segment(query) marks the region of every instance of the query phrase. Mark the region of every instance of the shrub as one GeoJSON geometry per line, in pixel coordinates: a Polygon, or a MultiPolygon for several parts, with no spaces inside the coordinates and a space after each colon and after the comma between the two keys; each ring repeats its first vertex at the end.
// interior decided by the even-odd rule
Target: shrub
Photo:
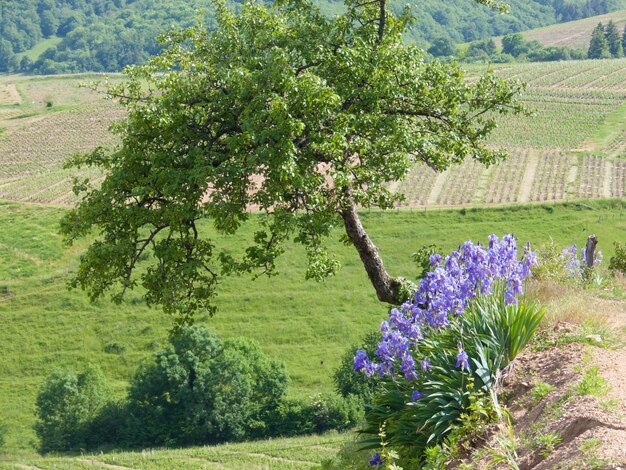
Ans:
{"type": "MultiPolygon", "coordinates": [[[[585,282],[590,280],[591,271],[587,268],[585,258],[585,248],[581,248],[580,255],[575,244],[561,250],[552,240],[539,249],[537,254],[538,262],[538,267],[533,270],[534,277],[541,281],[550,280],[567,283],[578,283],[585,282]]],[[[598,266],[603,261],[602,253],[599,249],[595,254],[594,267],[598,266]]]]}
{"type": "Polygon", "coordinates": [[[354,427],[363,417],[363,403],[361,399],[353,395],[346,397],[330,394],[319,394],[307,400],[297,399],[289,399],[283,400],[271,419],[271,436],[283,436],[283,437],[314,433],[320,433],[332,430],[342,431],[354,427]]]}
{"type": "Polygon", "coordinates": [[[83,373],[77,374],[73,371],[61,368],[54,370],[41,386],[36,400],[37,420],[35,430],[40,440],[40,448],[42,452],[76,450],[85,447],[91,421],[96,417],[106,402],[109,394],[109,389],[102,373],[97,366],[90,366],[83,373]]]}
{"type": "Polygon", "coordinates": [[[392,309],[387,320],[381,324],[382,337],[376,352],[377,360],[372,360],[365,351],[359,349],[354,359],[355,369],[363,369],[367,375],[379,375],[385,378],[366,413],[366,426],[362,433],[373,436],[364,443],[374,448],[381,447],[384,435],[384,455],[390,448],[399,451],[402,458],[412,466],[423,459],[427,447],[443,443],[454,428],[464,429],[476,428],[476,415],[488,417],[499,410],[495,390],[500,373],[531,339],[543,315],[543,311],[534,305],[518,302],[517,295],[523,293],[523,282],[531,273],[530,268],[536,264],[535,256],[528,247],[521,262],[518,258],[515,238],[509,234],[500,240],[492,234],[487,250],[468,241],[445,259],[437,254],[431,258],[432,270],[422,280],[413,300],[402,305],[401,309],[392,309]]]}
{"type": "Polygon", "coordinates": [[[138,433],[135,437],[139,444],[182,445],[238,440],[266,435],[271,414],[275,412],[287,389],[287,377],[283,365],[271,360],[262,353],[256,344],[244,339],[227,340],[223,342],[213,334],[201,327],[182,327],[177,335],[173,336],[167,349],[156,354],[154,362],[146,365],[140,369],[131,384],[129,392],[129,408],[138,433]]]}
{"type": "Polygon", "coordinates": [[[626,243],[621,244],[618,242],[614,242],[615,254],[610,258],[609,263],[609,270],[616,272],[620,272],[626,275],[626,243]]]}
{"type": "Polygon", "coordinates": [[[352,396],[345,398],[332,394],[321,394],[314,397],[308,407],[307,411],[314,426],[314,433],[321,433],[330,430],[334,430],[343,431],[356,425],[359,420],[363,417],[363,408],[362,401],[356,397],[352,396]]]}
{"type": "Polygon", "coordinates": [[[126,351],[126,347],[124,344],[114,341],[113,341],[104,345],[103,349],[105,353],[111,354],[115,354],[119,355],[124,353],[126,351]]]}

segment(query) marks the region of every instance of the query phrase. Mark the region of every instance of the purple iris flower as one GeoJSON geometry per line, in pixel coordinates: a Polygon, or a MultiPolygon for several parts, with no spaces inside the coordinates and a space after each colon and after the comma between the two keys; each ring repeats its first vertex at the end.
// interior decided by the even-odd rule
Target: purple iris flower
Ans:
{"type": "Polygon", "coordinates": [[[464,370],[465,369],[469,370],[470,369],[468,360],[469,358],[466,352],[460,347],[459,348],[459,352],[457,356],[457,361],[455,367],[458,369],[464,370]]]}
{"type": "Polygon", "coordinates": [[[378,453],[374,453],[372,456],[371,460],[369,461],[369,465],[372,466],[379,466],[383,465],[383,461],[381,455],[378,453]]]}
{"type": "Polygon", "coordinates": [[[358,371],[363,369],[365,368],[368,361],[367,353],[363,350],[359,349],[359,351],[358,349],[354,358],[354,364],[353,369],[358,371]]]}

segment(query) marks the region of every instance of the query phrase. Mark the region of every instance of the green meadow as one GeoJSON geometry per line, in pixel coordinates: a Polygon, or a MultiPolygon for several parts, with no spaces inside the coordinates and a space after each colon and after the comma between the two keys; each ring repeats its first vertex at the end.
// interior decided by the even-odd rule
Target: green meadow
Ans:
{"type": "Polygon", "coordinates": [[[0,469],[32,468],[45,469],[81,470],[99,468],[139,468],[143,470],[159,470],[163,469],[176,470],[196,469],[200,470],[217,468],[231,470],[264,470],[270,468],[274,470],[309,470],[319,468],[321,462],[332,458],[340,450],[343,443],[349,438],[347,434],[330,433],[322,436],[311,436],[210,446],[168,450],[146,450],[139,452],[118,452],[102,454],[73,456],[24,457],[19,464],[0,460],[0,469]]]}
{"type": "MultiPolygon", "coordinates": [[[[120,397],[138,365],[164,344],[175,319],[145,305],[139,291],[131,292],[124,303],[115,306],[106,299],[91,304],[84,292],[67,290],[67,281],[76,268],[78,258],[85,245],[66,247],[57,232],[58,222],[65,209],[4,201],[0,206],[0,344],[0,419],[9,429],[4,449],[5,459],[32,456],[38,446],[33,429],[35,397],[40,384],[54,367],[65,366],[80,370],[89,363],[98,364],[120,397]]],[[[285,362],[291,379],[290,395],[305,396],[333,389],[332,374],[343,354],[368,332],[376,328],[388,309],[377,301],[356,252],[338,241],[341,231],[337,229],[328,246],[343,261],[343,268],[337,276],[322,283],[304,280],[305,255],[299,247],[289,245],[279,265],[281,275],[253,280],[247,277],[223,279],[216,302],[219,310],[215,316],[197,314],[196,321],[224,336],[244,336],[255,339],[266,353],[285,362]]],[[[513,232],[520,241],[540,245],[552,239],[559,245],[583,244],[589,234],[596,233],[606,258],[612,255],[612,242],[626,239],[626,200],[595,200],[561,204],[441,210],[362,211],[363,223],[380,249],[390,273],[411,278],[417,273],[410,255],[423,245],[435,243],[448,252],[467,239],[486,241],[487,235],[513,232]]],[[[251,221],[234,237],[215,236],[208,225],[204,228],[218,246],[228,246],[233,253],[240,252],[251,237],[258,220],[258,215],[251,215],[251,221]]]]}

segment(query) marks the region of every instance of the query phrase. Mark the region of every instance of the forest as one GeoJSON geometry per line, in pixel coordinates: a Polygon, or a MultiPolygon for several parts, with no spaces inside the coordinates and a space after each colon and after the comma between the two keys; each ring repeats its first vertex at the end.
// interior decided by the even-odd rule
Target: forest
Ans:
{"type": "MultiPolygon", "coordinates": [[[[211,2],[207,0],[169,0],[157,2],[153,0],[7,0],[0,3],[0,72],[17,72],[38,74],[119,71],[128,65],[142,63],[151,55],[158,53],[164,45],[158,39],[159,34],[172,29],[181,29],[195,23],[204,10],[203,20],[210,29],[213,19],[211,2]]],[[[426,0],[410,5],[415,19],[406,35],[420,46],[427,47],[436,40],[446,39],[453,43],[462,43],[504,35],[559,22],[563,22],[606,13],[624,7],[624,0],[511,0],[509,14],[500,14],[482,5],[466,0],[453,0],[446,2],[426,0]]],[[[326,16],[333,16],[344,11],[343,3],[330,0],[314,0],[326,16]]],[[[391,7],[398,12],[405,6],[405,2],[395,0],[391,7]]],[[[238,9],[238,2],[233,2],[234,9],[238,9]]]]}

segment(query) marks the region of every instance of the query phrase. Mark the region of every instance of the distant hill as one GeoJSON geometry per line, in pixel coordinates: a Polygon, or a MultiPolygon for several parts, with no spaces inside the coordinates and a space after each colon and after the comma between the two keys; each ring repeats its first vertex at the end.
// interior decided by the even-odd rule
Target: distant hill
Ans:
{"type": "Polygon", "coordinates": [[[607,14],[595,16],[575,21],[530,30],[522,33],[525,39],[530,40],[536,40],[547,46],[566,46],[584,49],[585,50],[589,47],[592,31],[596,25],[600,22],[606,25],[611,19],[621,32],[626,25],[626,10],[619,10],[607,14]]]}
{"type": "MultiPolygon", "coordinates": [[[[207,25],[211,23],[211,0],[1,0],[0,5],[0,72],[19,72],[49,74],[91,71],[117,71],[130,64],[141,63],[161,48],[155,39],[159,33],[172,28],[181,29],[195,22],[198,10],[207,10],[207,25]]],[[[467,42],[595,15],[626,8],[626,0],[508,0],[511,14],[501,15],[471,0],[422,0],[412,2],[416,20],[409,34],[410,39],[425,46],[437,38],[447,38],[456,43],[467,42]]],[[[341,0],[313,0],[325,14],[331,16],[340,13],[344,7],[341,0]]],[[[402,0],[392,0],[392,6],[399,11],[407,3],[402,0]]],[[[234,9],[240,1],[231,0],[234,9]]]]}

